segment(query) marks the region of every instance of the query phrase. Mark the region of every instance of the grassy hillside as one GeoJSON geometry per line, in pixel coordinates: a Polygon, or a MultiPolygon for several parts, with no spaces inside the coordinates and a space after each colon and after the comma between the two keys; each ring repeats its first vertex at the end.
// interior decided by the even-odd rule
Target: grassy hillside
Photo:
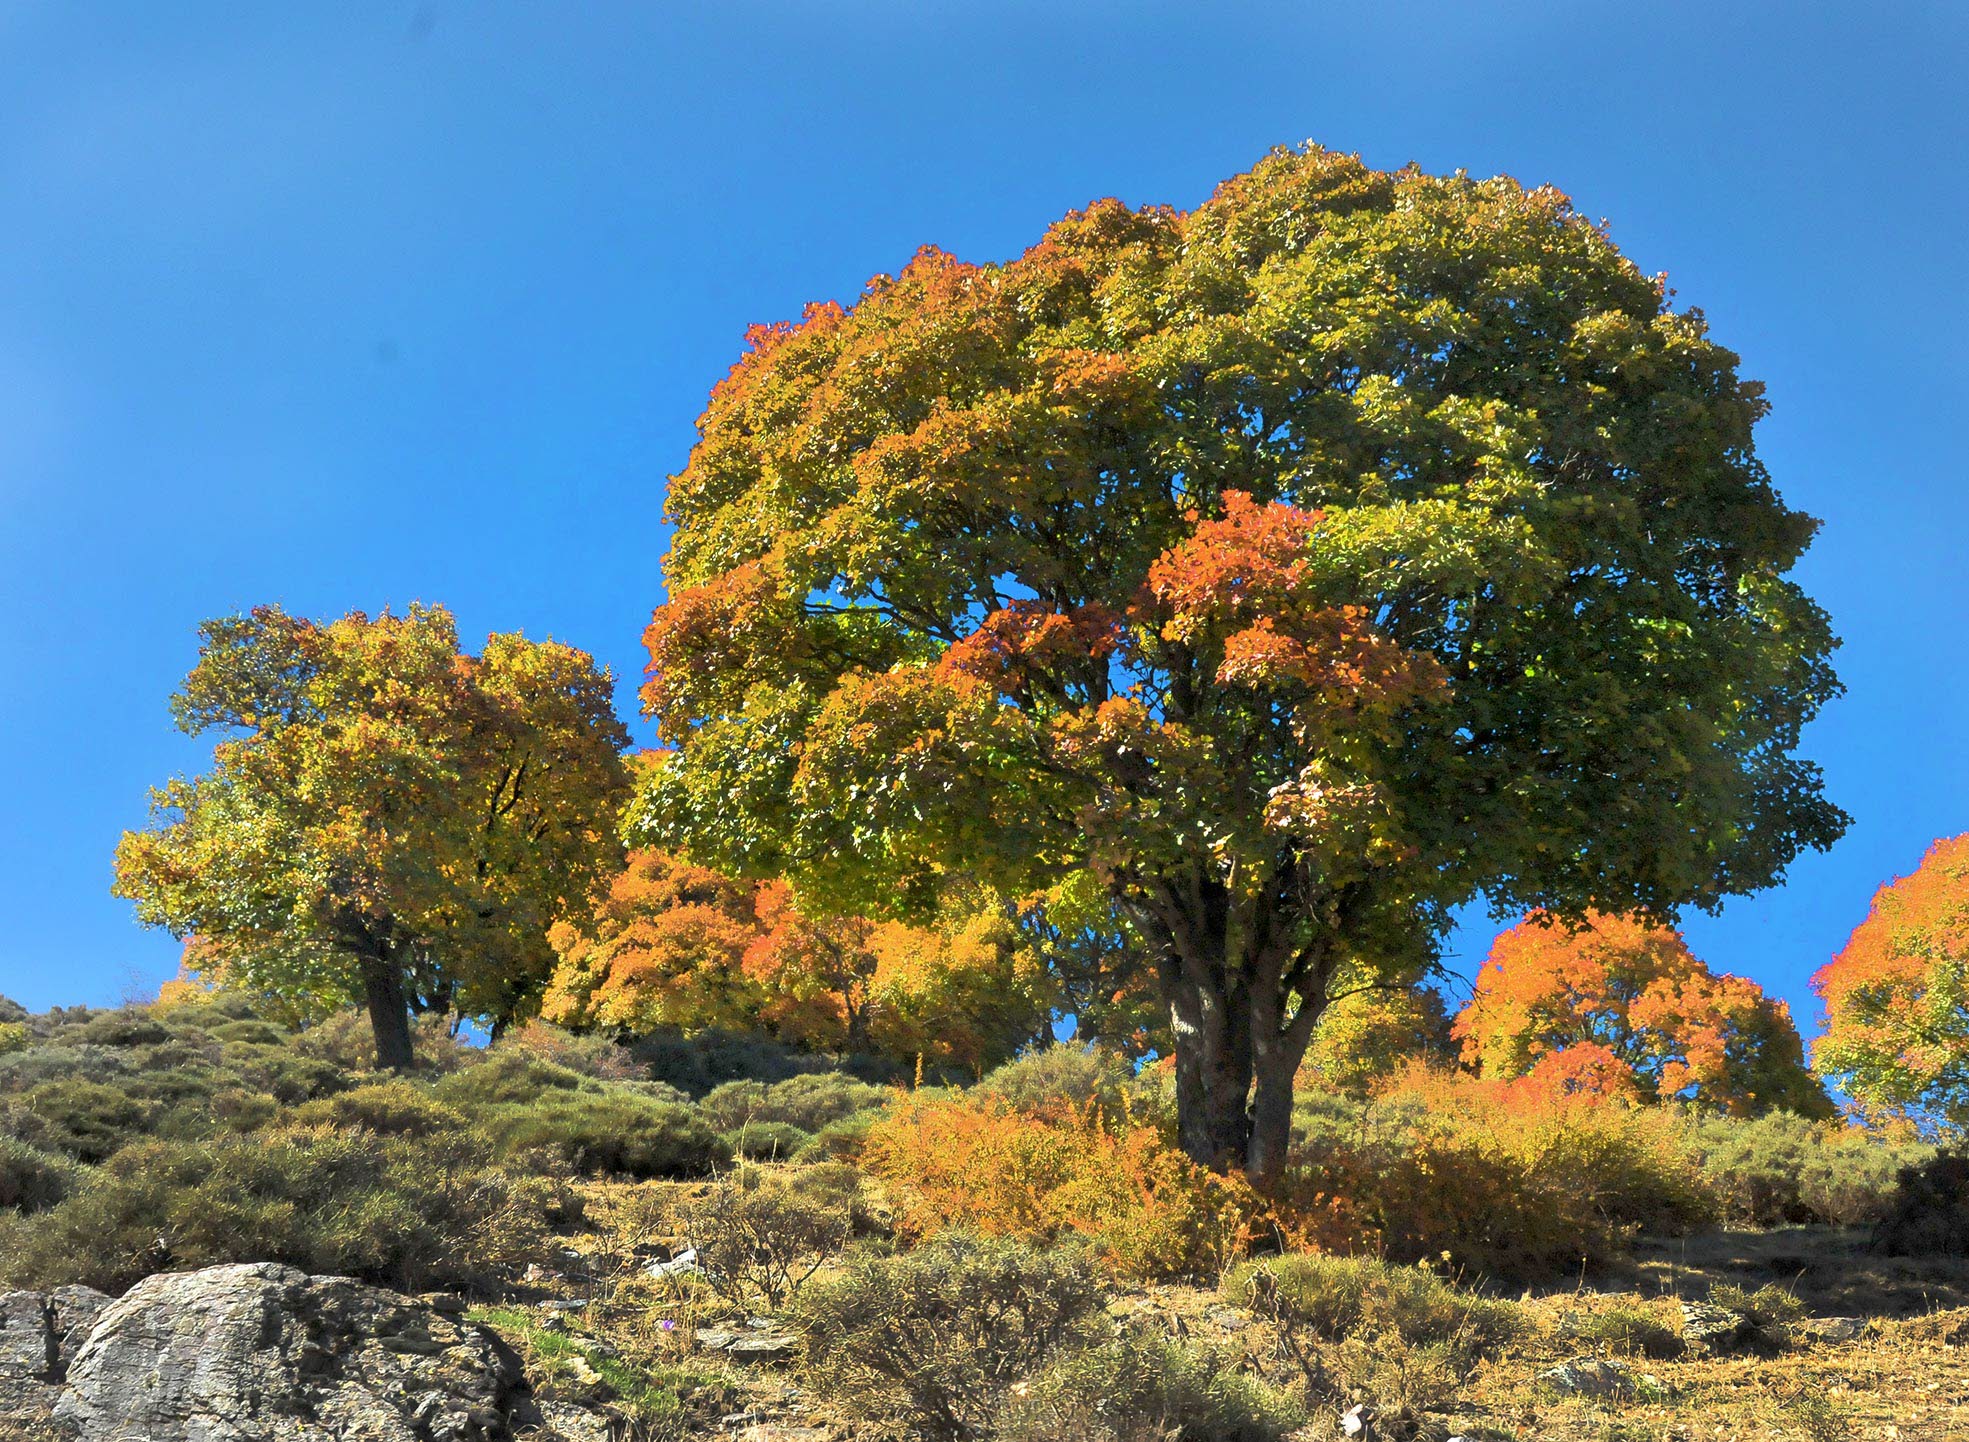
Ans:
{"type": "Polygon", "coordinates": [[[0,1282],[17,1287],[82,1282],[116,1292],[148,1273],[232,1260],[277,1260],[415,1291],[461,1291],[524,1352],[541,1391],[607,1404],[640,1437],[712,1435],[719,1419],[744,1412],[863,1437],[1197,1439],[1333,1436],[1343,1411],[1368,1406],[1378,1437],[1741,1437],[1950,1436],[1969,1421],[1969,1269],[1959,1259],[1879,1256],[1864,1245],[1926,1145],[1777,1114],[1741,1121],[1581,1098],[1529,1097],[1419,1068],[1368,1097],[1309,1091],[1296,1116],[1293,1170],[1271,1198],[1191,1166],[1171,1146],[1172,1106],[1161,1074],[1065,1047],[1023,1058],[970,1085],[935,1086],[737,1038],[612,1042],[533,1026],[487,1050],[461,1045],[427,1022],[411,1076],[367,1071],[368,1037],[353,1015],[293,1033],[230,995],[171,1005],[0,1016],[0,1282]]]}

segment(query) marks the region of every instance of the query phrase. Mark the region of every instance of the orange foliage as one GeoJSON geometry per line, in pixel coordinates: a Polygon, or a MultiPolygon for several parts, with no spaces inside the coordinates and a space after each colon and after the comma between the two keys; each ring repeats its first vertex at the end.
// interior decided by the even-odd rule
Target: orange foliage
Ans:
{"type": "Polygon", "coordinates": [[[1813,977],[1813,986],[1826,1005],[1826,1029],[1815,1050],[1816,1063],[1868,1108],[1969,1125],[1969,833],[1933,843],[1916,872],[1879,889],[1867,916],[1836,957],[1813,977]]]}
{"type": "Polygon", "coordinates": [[[1110,1127],[1098,1116],[1065,1114],[1042,1118],[966,1098],[919,1098],[890,1111],[870,1131],[860,1164],[894,1189],[902,1230],[917,1238],[955,1227],[1047,1241],[1072,1235],[1093,1242],[1116,1272],[1150,1278],[1214,1273],[1245,1252],[1269,1222],[1269,1205],[1241,1177],[1216,1175],[1182,1157],[1154,1128],[1120,1121],[1110,1127]]]}
{"type": "Polygon", "coordinates": [[[1689,1098],[1734,1114],[1750,1114],[1779,1107],[1823,1116],[1831,1107],[1803,1065],[1802,1045],[1786,1007],[1747,979],[1713,973],[1691,953],[1678,932],[1646,921],[1593,914],[1578,931],[1537,914],[1499,936],[1477,980],[1472,999],[1453,1024],[1464,1060],[1491,1078],[1529,1077],[1562,1093],[1634,1090],[1662,1099],[1689,1098]]]}
{"type": "Polygon", "coordinates": [[[1021,944],[1012,921],[987,906],[932,928],[808,914],[786,882],[745,883],[653,850],[637,851],[584,921],[558,923],[549,937],[560,959],[543,1005],[543,1017],[560,1025],[638,1032],[660,1027],[764,1032],[792,1044],[820,1050],[865,1050],[979,1071],[1009,1056],[1039,1028],[1047,1011],[1045,970],[1021,944]]]}

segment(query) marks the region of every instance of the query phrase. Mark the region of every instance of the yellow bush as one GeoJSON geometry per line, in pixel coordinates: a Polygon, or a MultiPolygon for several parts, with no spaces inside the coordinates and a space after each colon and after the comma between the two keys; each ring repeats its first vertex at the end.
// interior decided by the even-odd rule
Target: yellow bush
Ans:
{"type": "Polygon", "coordinates": [[[898,1209],[899,1230],[918,1238],[953,1229],[1045,1241],[1067,1236],[1086,1238],[1118,1274],[1147,1278],[1213,1273],[1246,1251],[1254,1235],[1267,1226],[1267,1206],[1240,1178],[1216,1176],[1183,1157],[1153,1128],[1123,1123],[1110,1127],[1095,1113],[1042,1118],[1014,1111],[995,1099],[925,1097],[909,1100],[872,1124],[861,1165],[889,1186],[898,1209]]]}
{"type": "Polygon", "coordinates": [[[1691,1156],[1685,1122],[1670,1111],[1586,1094],[1566,1094],[1418,1069],[1403,1075],[1364,1111],[1347,1118],[1306,1117],[1295,1161],[1298,1185],[1311,1178],[1330,1193],[1348,1198],[1385,1254],[1396,1261],[1449,1258],[1474,1272],[1516,1279],[1555,1274],[1617,1255],[1636,1231],[1679,1232],[1708,1219],[1714,1209],[1691,1156]]]}

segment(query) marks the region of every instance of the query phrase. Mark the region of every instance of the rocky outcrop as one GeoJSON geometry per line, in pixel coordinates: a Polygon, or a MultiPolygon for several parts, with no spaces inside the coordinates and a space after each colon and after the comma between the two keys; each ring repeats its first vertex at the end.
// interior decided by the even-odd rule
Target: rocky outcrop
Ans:
{"type": "Polygon", "coordinates": [[[606,1442],[610,1419],[566,1403],[534,1404],[517,1356],[490,1330],[463,1319],[458,1298],[411,1298],[344,1278],[316,1277],[278,1264],[244,1264],[149,1277],[117,1301],[82,1287],[0,1295],[0,1435],[91,1442],[508,1442],[606,1442]]]}
{"type": "Polygon", "coordinates": [[[59,1397],[71,1362],[102,1311],[112,1303],[106,1295],[83,1287],[62,1287],[51,1293],[19,1292],[0,1295],[0,1421],[28,1424],[45,1419],[59,1397]]]}
{"type": "Polygon", "coordinates": [[[244,1264],[150,1277],[105,1309],[69,1364],[52,1420],[83,1442],[390,1442],[505,1442],[525,1382],[516,1356],[491,1333],[408,1298],[343,1278],[320,1278],[278,1264],[244,1264]]]}

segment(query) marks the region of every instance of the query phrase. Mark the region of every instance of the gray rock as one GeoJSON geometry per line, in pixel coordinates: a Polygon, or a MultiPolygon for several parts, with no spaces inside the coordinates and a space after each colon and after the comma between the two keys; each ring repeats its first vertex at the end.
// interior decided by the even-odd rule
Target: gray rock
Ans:
{"type": "Polygon", "coordinates": [[[0,1419],[20,1423],[44,1423],[58,1398],[70,1364],[103,1309],[110,1305],[110,1298],[89,1288],[68,1286],[49,1293],[19,1291],[0,1296],[0,1419]]]}
{"type": "Polygon", "coordinates": [[[1680,1304],[1683,1319],[1682,1338],[1689,1350],[1698,1355],[1724,1355],[1736,1350],[1752,1339],[1755,1330],[1750,1321],[1738,1313],[1709,1303],[1684,1301],[1680,1304]]]}
{"type": "Polygon", "coordinates": [[[1866,1319],[1853,1317],[1833,1316],[1806,1318],[1795,1325],[1796,1332],[1811,1340],[1833,1343],[1842,1343],[1857,1340],[1866,1330],[1869,1324],[1866,1319]]]}
{"type": "Polygon", "coordinates": [[[247,1264],[150,1277],[105,1309],[72,1361],[53,1418],[84,1442],[504,1442],[525,1386],[517,1358],[492,1333],[408,1298],[344,1278],[317,1278],[277,1264],[247,1264]]]}
{"type": "Polygon", "coordinates": [[[1640,1378],[1627,1367],[1619,1363],[1599,1358],[1583,1357],[1573,1359],[1540,1374],[1541,1379],[1558,1392],[1597,1399],[1630,1398],[1638,1394],[1643,1381],[1653,1383],[1653,1378],[1640,1378]]]}
{"type": "Polygon", "coordinates": [[[610,1423],[604,1416],[569,1403],[548,1401],[539,1404],[540,1430],[530,1435],[527,1442],[614,1442],[610,1423]]]}

